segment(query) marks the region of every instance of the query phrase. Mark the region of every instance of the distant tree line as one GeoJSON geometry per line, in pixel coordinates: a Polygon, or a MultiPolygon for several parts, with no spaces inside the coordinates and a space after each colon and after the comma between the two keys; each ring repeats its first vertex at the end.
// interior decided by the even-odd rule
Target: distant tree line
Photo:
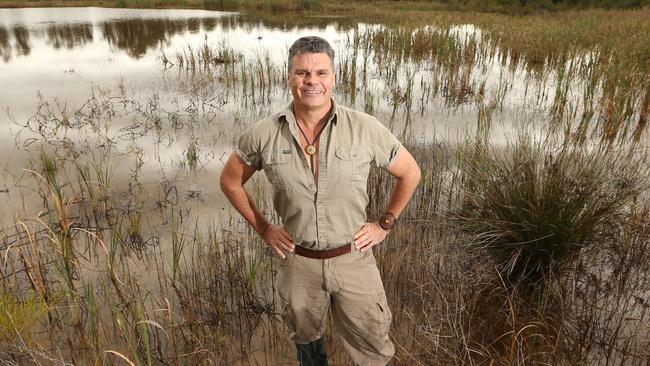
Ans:
{"type": "Polygon", "coordinates": [[[593,7],[616,8],[629,8],[642,7],[650,4],[650,0],[496,0],[497,3],[501,5],[516,5],[525,6],[542,7],[549,6],[553,7],[557,6],[580,7],[593,7]]]}
{"type": "Polygon", "coordinates": [[[424,2],[436,2],[452,6],[487,9],[494,8],[508,8],[515,7],[551,9],[576,8],[638,8],[650,6],[650,0],[418,0],[424,2]]]}

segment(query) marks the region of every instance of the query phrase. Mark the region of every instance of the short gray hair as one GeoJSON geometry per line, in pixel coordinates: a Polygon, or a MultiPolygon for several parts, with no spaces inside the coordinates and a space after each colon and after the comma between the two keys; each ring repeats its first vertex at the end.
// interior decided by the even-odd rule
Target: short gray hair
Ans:
{"type": "Polygon", "coordinates": [[[303,53],[324,53],[328,55],[332,63],[332,69],[334,66],[334,60],[335,54],[333,49],[328,42],[324,39],[320,37],[316,36],[309,36],[305,37],[302,37],[295,41],[289,49],[288,68],[289,72],[291,70],[293,58],[297,55],[303,53]]]}

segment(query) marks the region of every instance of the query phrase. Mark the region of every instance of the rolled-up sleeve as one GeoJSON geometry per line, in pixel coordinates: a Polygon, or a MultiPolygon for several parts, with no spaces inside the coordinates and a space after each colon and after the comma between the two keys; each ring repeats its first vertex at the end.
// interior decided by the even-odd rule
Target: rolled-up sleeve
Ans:
{"type": "Polygon", "coordinates": [[[235,149],[235,153],[248,165],[258,170],[262,170],[262,161],[260,151],[260,140],[256,133],[256,124],[242,134],[239,139],[235,149]]]}
{"type": "Polygon", "coordinates": [[[373,127],[372,142],[374,157],[374,159],[376,166],[384,169],[388,169],[396,159],[402,145],[400,141],[382,124],[377,120],[373,127]]]}

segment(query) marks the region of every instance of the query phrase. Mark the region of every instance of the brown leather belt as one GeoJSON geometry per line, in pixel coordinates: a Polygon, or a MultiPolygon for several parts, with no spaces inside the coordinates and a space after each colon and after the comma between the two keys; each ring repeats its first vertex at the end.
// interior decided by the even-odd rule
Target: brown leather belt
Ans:
{"type": "Polygon", "coordinates": [[[294,253],[301,256],[314,259],[328,259],[340,256],[351,252],[351,243],[343,246],[331,249],[323,250],[317,250],[309,249],[299,245],[296,245],[295,248],[294,253]]]}

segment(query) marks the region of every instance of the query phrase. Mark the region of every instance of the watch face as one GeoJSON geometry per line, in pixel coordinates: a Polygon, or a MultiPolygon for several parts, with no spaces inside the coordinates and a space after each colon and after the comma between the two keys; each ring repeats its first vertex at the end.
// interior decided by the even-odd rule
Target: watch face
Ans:
{"type": "Polygon", "coordinates": [[[388,230],[392,229],[396,222],[396,219],[392,214],[388,213],[384,213],[378,222],[383,229],[388,230]]]}

